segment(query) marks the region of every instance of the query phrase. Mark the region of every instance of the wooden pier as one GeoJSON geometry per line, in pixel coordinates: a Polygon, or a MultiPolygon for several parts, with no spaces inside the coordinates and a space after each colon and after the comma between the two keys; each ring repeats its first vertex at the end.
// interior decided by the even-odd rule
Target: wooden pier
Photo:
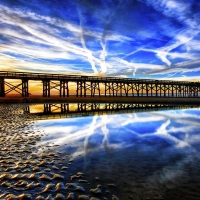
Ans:
{"type": "MultiPolygon", "coordinates": [[[[73,94],[70,93],[70,82],[73,82],[76,86],[75,96],[78,97],[144,97],[200,97],[200,82],[175,81],[165,80],[142,79],[124,78],[112,77],[90,76],[73,75],[38,73],[16,72],[0,71],[0,97],[4,97],[13,91],[15,91],[21,95],[21,97],[29,97],[31,89],[29,83],[30,80],[39,80],[42,82],[42,86],[41,91],[42,97],[52,97],[51,90],[56,88],[59,92],[59,97],[69,97],[73,94]],[[16,85],[14,85],[7,80],[9,79],[19,79],[20,83],[16,85]],[[8,89],[4,89],[6,85],[8,89]]],[[[32,92],[31,95],[35,95],[32,92]]]]}

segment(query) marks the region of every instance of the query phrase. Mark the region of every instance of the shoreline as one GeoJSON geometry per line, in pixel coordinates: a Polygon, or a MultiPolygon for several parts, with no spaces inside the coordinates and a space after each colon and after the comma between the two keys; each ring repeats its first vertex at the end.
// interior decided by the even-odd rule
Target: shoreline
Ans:
{"type": "Polygon", "coordinates": [[[38,97],[35,96],[31,97],[0,97],[0,104],[11,103],[56,103],[54,102],[63,103],[140,103],[161,104],[175,104],[194,105],[200,105],[200,97],[78,97],[74,96],[66,97],[56,97],[58,96],[52,97],[38,97]]]}

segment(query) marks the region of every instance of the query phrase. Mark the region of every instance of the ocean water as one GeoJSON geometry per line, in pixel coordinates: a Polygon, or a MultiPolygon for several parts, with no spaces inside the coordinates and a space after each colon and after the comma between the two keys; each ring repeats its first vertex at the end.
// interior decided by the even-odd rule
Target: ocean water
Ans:
{"type": "Polygon", "coordinates": [[[75,194],[73,199],[94,197],[98,199],[119,199],[124,200],[133,199],[137,200],[144,199],[163,199],[176,200],[183,199],[187,200],[194,199],[200,199],[200,109],[196,108],[161,111],[153,111],[149,112],[91,116],[44,120],[38,120],[29,116],[29,114],[22,114],[23,106],[15,105],[16,106],[1,106],[0,111],[2,119],[1,130],[1,145],[1,159],[0,190],[4,200],[9,193],[18,196],[23,193],[29,195],[29,198],[35,199],[39,196],[46,198],[51,194],[54,198],[59,193],[66,197],[70,192],[75,194]],[[78,186],[82,187],[82,191],[72,187],[64,188],[56,190],[55,187],[58,182],[67,183],[74,183],[78,186]],[[15,151],[15,148],[11,148],[11,142],[18,140],[21,144],[16,144],[16,148],[27,150],[22,152],[15,151]],[[33,182],[40,183],[40,187],[35,186],[27,189],[27,185],[33,182]],[[50,190],[44,192],[44,189],[48,183],[54,184],[50,190]],[[26,184],[23,187],[16,184],[21,180],[25,180],[26,184]],[[2,183],[6,181],[12,185],[9,187],[2,183]],[[29,178],[31,174],[36,174],[33,180],[29,178]],[[63,177],[53,178],[56,173],[63,177]],[[20,178],[13,178],[15,174],[19,174],[20,178]],[[101,191],[95,193],[92,189],[98,189],[101,191]],[[36,171],[32,170],[36,166],[40,168],[36,171]],[[7,178],[2,178],[2,174],[7,174],[7,178]],[[51,178],[41,178],[42,174],[51,178]],[[30,147],[27,143],[27,137],[30,141],[30,147]],[[26,167],[22,167],[25,163],[29,163],[26,167]],[[21,166],[21,168],[15,168],[16,165],[21,166]],[[24,137],[20,141],[20,136],[24,137]],[[46,164],[41,164],[44,160],[46,164]],[[6,166],[10,169],[6,171],[6,166]],[[64,166],[64,170],[60,169],[64,166]]]}

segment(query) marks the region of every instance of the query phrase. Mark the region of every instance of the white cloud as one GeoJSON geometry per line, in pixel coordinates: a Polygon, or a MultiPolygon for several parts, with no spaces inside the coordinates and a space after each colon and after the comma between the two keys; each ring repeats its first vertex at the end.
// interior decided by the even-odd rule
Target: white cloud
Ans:
{"type": "MultiPolygon", "coordinates": [[[[28,64],[32,62],[31,66],[38,70],[41,63],[41,69],[45,69],[47,63],[57,59],[65,59],[66,65],[51,64],[52,71],[67,71],[75,73],[82,73],[87,66],[88,73],[92,73],[100,75],[135,76],[139,74],[147,75],[152,74],[166,74],[167,76],[171,73],[182,72],[198,71],[199,67],[185,67],[179,63],[173,64],[179,59],[190,61],[194,61],[199,52],[198,41],[193,39],[199,34],[199,30],[197,26],[197,18],[194,18],[193,23],[191,18],[188,19],[187,13],[190,12],[189,4],[175,1],[158,1],[154,2],[148,1],[143,1],[168,17],[170,10],[173,11],[171,17],[180,20],[185,21],[185,26],[173,34],[174,38],[162,47],[156,49],[150,48],[151,44],[147,44],[140,47],[129,53],[120,48],[124,45],[135,40],[135,38],[131,38],[110,30],[106,26],[113,22],[117,14],[117,10],[121,5],[116,6],[116,11],[114,7],[109,19],[105,20],[102,29],[84,26],[84,16],[80,15],[80,24],[79,26],[67,21],[54,17],[40,15],[33,12],[23,10],[18,8],[9,8],[0,4],[0,21],[4,27],[0,31],[1,34],[8,38],[9,42],[1,44],[0,51],[4,56],[3,60],[2,69],[9,69],[7,68],[30,70],[29,66],[25,66],[22,62],[28,64]],[[159,65],[147,63],[141,59],[140,63],[134,60],[128,61],[128,57],[139,51],[153,52],[157,58],[163,62],[163,65],[159,65]],[[171,51],[182,45],[188,50],[183,53],[171,51]],[[117,48],[119,45],[119,50],[113,52],[109,45],[109,41],[113,41],[117,48]],[[7,57],[8,59],[6,64],[6,53],[12,53],[12,59],[7,57]],[[78,67],[78,63],[84,63],[82,67],[78,67]],[[27,58],[20,58],[20,55],[24,56],[27,58]],[[30,46],[29,42],[33,43],[30,46]]],[[[145,35],[140,37],[144,39],[150,37],[153,32],[148,30],[145,35]]],[[[168,35],[167,30],[164,34],[168,35]]],[[[154,39],[160,40],[155,37],[154,39]]]]}
{"type": "MultiPolygon", "coordinates": [[[[191,6],[191,2],[190,2],[171,0],[170,1],[166,0],[150,1],[152,0],[138,0],[144,2],[163,14],[171,18],[173,18],[185,25],[185,27],[177,33],[176,33],[175,37],[164,46],[155,50],[156,49],[142,49],[147,51],[154,52],[159,59],[164,62],[167,66],[171,66],[171,62],[169,59],[172,54],[174,59],[177,55],[179,59],[180,58],[180,54],[174,54],[169,52],[171,51],[182,45],[186,45],[187,49],[187,50],[191,50],[190,45],[191,40],[193,40],[200,32],[198,19],[194,17],[190,7],[191,6]]],[[[190,59],[193,55],[187,55],[190,59]]]]}
{"type": "MultiPolygon", "coordinates": [[[[160,74],[164,74],[166,75],[170,73],[180,73],[184,74],[182,73],[192,72],[196,72],[200,70],[199,63],[200,65],[200,60],[196,60],[194,61],[189,61],[181,62],[167,69],[161,70],[153,70],[148,74],[156,75],[160,74]]],[[[193,77],[189,77],[187,78],[186,76],[185,80],[189,79],[193,79],[193,77]]],[[[183,77],[178,77],[180,78],[176,77],[179,79],[183,79],[183,77]]]]}
{"type": "MultiPolygon", "coordinates": [[[[105,62],[105,58],[107,54],[106,47],[105,43],[99,42],[102,46],[102,50],[98,57],[93,55],[93,51],[89,50],[86,46],[86,42],[83,35],[89,35],[100,41],[101,39],[101,35],[100,30],[97,29],[92,31],[88,28],[85,30],[83,30],[83,25],[77,26],[63,20],[46,16],[42,16],[31,12],[23,11],[19,9],[11,9],[7,7],[0,5],[0,21],[5,24],[10,25],[10,27],[0,31],[3,35],[10,36],[21,39],[20,43],[23,44],[23,47],[17,46],[12,44],[9,49],[10,44],[6,45],[5,43],[3,51],[8,45],[8,49],[11,53],[19,48],[22,48],[22,51],[16,51],[22,54],[34,58],[46,58],[51,60],[56,58],[73,59],[77,59],[84,61],[88,61],[91,65],[93,71],[97,74],[98,72],[96,65],[101,66],[101,72],[105,73],[108,68],[113,68],[110,64],[105,62]],[[28,45],[25,49],[26,43],[23,42],[24,39],[35,43],[33,50],[28,45]],[[65,36],[60,35],[59,28],[66,29],[65,36]],[[41,47],[40,44],[44,44],[49,46],[52,48],[47,50],[47,48],[41,47]],[[20,28],[24,31],[16,31],[13,27],[20,28]],[[83,44],[81,48],[77,43],[77,40],[78,41],[83,44]]],[[[125,40],[130,40],[130,38],[120,35],[110,31],[107,35],[107,40],[118,40],[122,42],[125,40]]]]}

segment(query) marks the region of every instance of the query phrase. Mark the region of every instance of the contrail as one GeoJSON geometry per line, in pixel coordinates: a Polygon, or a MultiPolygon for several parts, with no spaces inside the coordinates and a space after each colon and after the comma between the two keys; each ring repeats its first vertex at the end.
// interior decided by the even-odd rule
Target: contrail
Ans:
{"type": "Polygon", "coordinates": [[[105,73],[107,71],[106,62],[105,64],[105,59],[107,55],[106,44],[106,34],[107,34],[106,32],[109,27],[111,22],[111,18],[109,16],[108,22],[104,28],[101,39],[100,44],[102,48],[102,50],[100,56],[100,63],[101,73],[105,73]]]}
{"type": "Polygon", "coordinates": [[[90,50],[88,49],[87,49],[85,40],[84,36],[83,21],[83,17],[80,10],[78,5],[77,4],[78,15],[79,13],[80,26],[81,42],[82,46],[84,49],[86,53],[89,63],[90,63],[93,70],[97,75],[98,73],[98,71],[95,65],[95,62],[93,60],[93,56],[90,50]]]}
{"type": "Polygon", "coordinates": [[[105,150],[108,149],[108,135],[109,131],[106,126],[107,124],[108,118],[106,114],[105,116],[103,116],[101,117],[102,121],[102,124],[101,129],[104,135],[103,141],[102,142],[103,145],[105,150]]]}
{"type": "Polygon", "coordinates": [[[133,72],[133,76],[137,75],[136,74],[137,68],[135,65],[135,68],[133,72]]]}
{"type": "Polygon", "coordinates": [[[91,125],[90,123],[89,131],[88,129],[87,134],[84,141],[84,166],[85,168],[87,164],[87,160],[86,160],[88,152],[88,143],[89,137],[93,134],[96,127],[95,127],[98,116],[94,116],[91,125]]]}
{"type": "MultiPolygon", "coordinates": [[[[113,19],[115,19],[116,12],[119,7],[120,9],[120,7],[123,2],[119,1],[118,5],[109,12],[109,16],[106,17],[106,20],[107,22],[104,28],[101,39],[100,44],[102,48],[102,51],[100,55],[100,63],[101,73],[105,73],[107,71],[107,67],[105,61],[105,59],[108,53],[107,54],[106,45],[106,40],[107,32],[109,29],[112,23],[113,19]]],[[[110,7],[107,8],[110,9],[110,7]]]]}
{"type": "Polygon", "coordinates": [[[107,69],[105,61],[105,57],[107,56],[107,53],[105,41],[101,41],[100,43],[102,47],[102,51],[100,55],[100,61],[101,73],[105,73],[107,70],[107,69]]]}

